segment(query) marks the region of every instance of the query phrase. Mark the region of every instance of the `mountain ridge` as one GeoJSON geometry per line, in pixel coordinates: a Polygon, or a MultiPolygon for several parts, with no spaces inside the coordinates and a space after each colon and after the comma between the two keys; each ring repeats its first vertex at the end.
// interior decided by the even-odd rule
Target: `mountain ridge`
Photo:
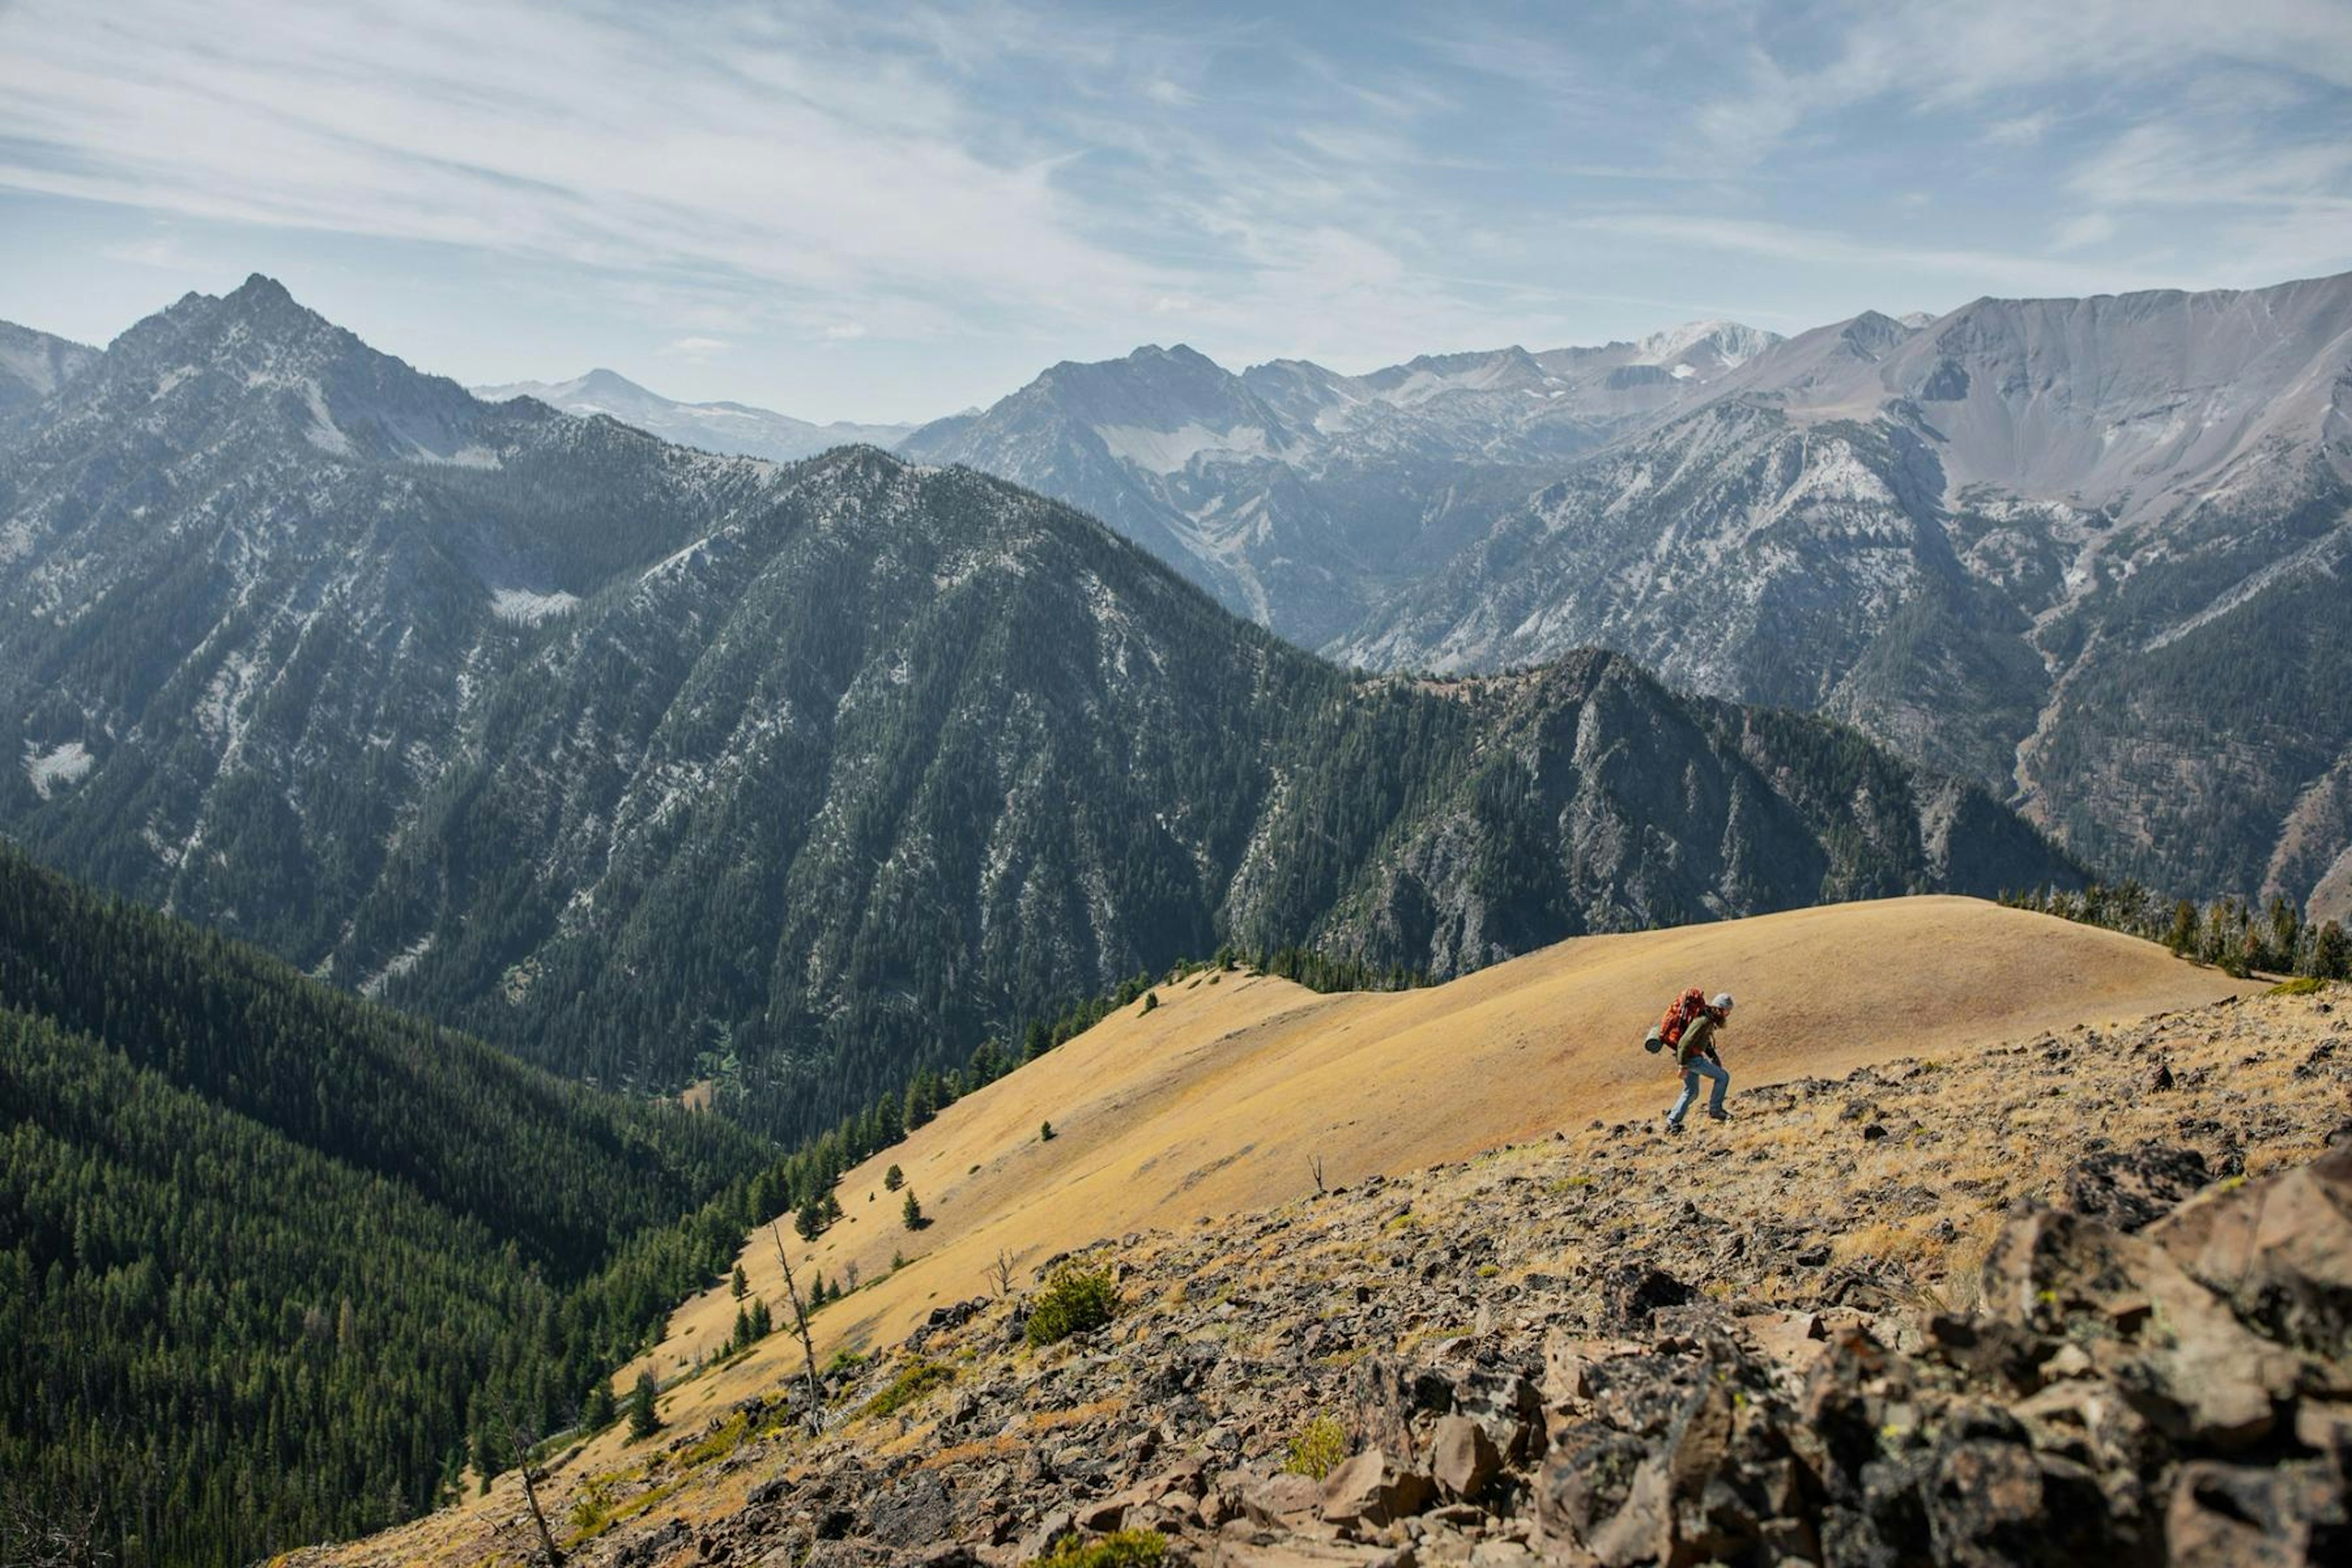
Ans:
{"type": "Polygon", "coordinates": [[[0,422],[48,395],[96,362],[101,351],[75,342],[0,320],[0,422]]]}
{"type": "Polygon", "coordinates": [[[1917,329],[1874,313],[1798,335],[1744,363],[1702,405],[1635,430],[1581,461],[1327,652],[1376,668],[1485,668],[1593,641],[1627,650],[1697,691],[1815,708],[2000,791],[2089,859],[2181,890],[2284,896],[2339,914],[2352,839],[2312,840],[2352,735],[2352,714],[2334,700],[2346,655],[2325,605],[2352,542],[2352,274],[2255,290],[2158,291],[2066,301],[1976,301],[1917,329]]]}
{"type": "Polygon", "coordinates": [[[674,443],[722,454],[785,461],[797,460],[837,445],[866,444],[889,449],[918,426],[911,425],[832,421],[819,424],[736,401],[688,402],[666,397],[609,369],[598,367],[568,381],[554,383],[529,381],[471,387],[475,396],[494,404],[526,395],[562,411],[582,416],[606,416],[674,443]]]}
{"type": "Polygon", "coordinates": [[[599,1083],[667,1090],[709,1079],[730,1107],[772,1130],[822,1126],[900,1079],[1189,952],[1305,943],[1370,964],[1455,973],[1568,934],[1895,891],[2073,883],[2080,873],[1975,789],[1905,765],[1829,724],[1679,700],[1620,658],[1582,656],[1524,682],[1360,680],[1234,619],[1103,523],[994,479],[850,447],[789,468],[702,455],[528,402],[490,405],[366,350],[258,282],[225,301],[185,301],[127,336],[0,459],[0,751],[23,760],[0,779],[0,825],[44,857],[599,1083]]]}

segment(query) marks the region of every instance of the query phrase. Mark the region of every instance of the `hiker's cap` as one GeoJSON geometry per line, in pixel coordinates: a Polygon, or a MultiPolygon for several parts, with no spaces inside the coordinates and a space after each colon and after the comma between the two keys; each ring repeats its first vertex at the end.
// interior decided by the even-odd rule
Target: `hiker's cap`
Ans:
{"type": "Polygon", "coordinates": [[[1717,1011],[1728,1011],[1733,1005],[1733,997],[1728,992],[1717,994],[1711,1004],[1717,1011]]]}

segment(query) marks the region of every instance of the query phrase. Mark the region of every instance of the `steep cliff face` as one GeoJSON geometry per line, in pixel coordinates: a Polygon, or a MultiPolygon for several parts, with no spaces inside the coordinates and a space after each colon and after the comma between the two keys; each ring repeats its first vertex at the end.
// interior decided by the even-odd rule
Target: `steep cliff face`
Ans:
{"type": "Polygon", "coordinates": [[[919,1061],[957,1061],[980,1040],[1188,952],[1304,942],[1373,963],[1452,973],[1579,931],[1751,912],[1853,894],[2071,879],[2072,868],[1981,797],[1822,725],[1683,702],[1619,658],[1581,657],[1531,679],[1443,686],[1350,677],[1236,619],[1096,521],[997,479],[847,447],[793,468],[713,458],[522,400],[492,406],[370,350],[258,279],[226,300],[189,299],[128,334],[0,459],[8,554],[0,577],[0,744],[21,762],[0,784],[0,825],[44,856],[180,912],[260,940],[320,974],[467,1025],[572,1073],[651,1089],[716,1078],[730,1103],[772,1127],[803,1127],[857,1103],[919,1061]]]}
{"type": "Polygon", "coordinates": [[[1922,327],[1869,315],[1775,345],[1724,376],[1712,401],[1587,458],[1333,647],[1373,667],[1469,669],[1541,660],[1590,643],[1628,650],[1675,683],[1742,700],[1795,704],[1846,719],[1911,754],[1987,783],[2096,864],[2189,890],[2320,895],[2346,842],[2315,846],[2308,801],[2352,747],[2341,617],[2329,611],[2352,541],[2352,276],[2245,292],[2158,293],[2074,300],[1982,300],[1922,327]]]}

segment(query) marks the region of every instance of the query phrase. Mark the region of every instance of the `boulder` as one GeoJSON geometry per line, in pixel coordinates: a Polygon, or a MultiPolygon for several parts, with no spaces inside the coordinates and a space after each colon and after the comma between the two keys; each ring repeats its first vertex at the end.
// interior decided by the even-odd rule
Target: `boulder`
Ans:
{"type": "Polygon", "coordinates": [[[1602,1281],[1601,1291],[1601,1313],[1603,1323],[1613,1332],[1628,1335],[1646,1335],[1652,1325],[1652,1316],[1658,1308],[1682,1306],[1693,1300],[1696,1293],[1688,1286],[1661,1269],[1648,1265],[1625,1265],[1612,1268],[1602,1281]]]}
{"type": "Polygon", "coordinates": [[[2011,1222],[1984,1265],[1984,1298],[1990,1312],[2052,1337],[2074,1337],[2086,1344],[2099,1368],[2136,1390],[2143,1411],[2174,1439],[2226,1450],[2259,1442],[2276,1427],[2281,1407],[2304,1380],[2300,1359],[2245,1329],[2222,1300],[2195,1279],[2150,1237],[2126,1236],[2074,1215],[2043,1211],[2011,1222]]]}
{"type": "Polygon", "coordinates": [[[1252,1521],[1273,1528],[1313,1517],[1321,1510],[1323,1497],[1322,1483],[1303,1475],[1279,1474],[1244,1489],[1241,1500],[1243,1511],[1252,1521]]]}
{"type": "Polygon", "coordinates": [[[2194,1278],[2229,1300],[2241,1317],[2259,1329],[2311,1353],[2336,1360],[2352,1359],[2352,1149],[2342,1148],[2306,1166],[2237,1187],[2208,1193],[2149,1230],[2149,1237],[2194,1278]]]}
{"type": "Polygon", "coordinates": [[[1963,1416],[1951,1422],[1931,1461],[1921,1493],[1934,1559],[1959,1568],[1997,1568],[2027,1563],[2060,1565],[2116,1560],[2107,1506],[2096,1478],[2087,1467],[2070,1459],[2034,1452],[2015,1422],[2002,1413],[1986,1409],[1975,1420],[1963,1416]]]}
{"type": "Polygon", "coordinates": [[[2070,1168],[2063,1180],[2067,1204],[2074,1211],[2126,1233],[2137,1232],[2169,1213],[2211,1180],[2204,1156],[2193,1149],[2153,1143],[2130,1150],[2104,1150],[2087,1156],[2070,1168]]]}
{"type": "Polygon", "coordinates": [[[874,1499],[868,1511],[866,1533],[887,1545],[911,1547],[950,1538],[957,1533],[958,1516],[954,1499],[945,1480],[935,1470],[917,1469],[874,1499]]]}
{"type": "Polygon", "coordinates": [[[2342,1471],[2322,1462],[2299,1462],[2267,1468],[2198,1460],[2183,1467],[2175,1481],[2164,1521],[2169,1563],[2181,1568],[2311,1568],[2352,1561],[2352,1523],[2342,1471]]]}
{"type": "Polygon", "coordinates": [[[1358,1453],[1331,1472],[1321,1488],[1321,1517],[1329,1524],[1382,1526],[1419,1513],[1431,1503],[1434,1488],[1428,1475],[1399,1466],[1377,1447],[1358,1453]]]}
{"type": "Polygon", "coordinates": [[[1440,1419],[1432,1440],[1430,1469],[1442,1494],[1460,1501],[1479,1496],[1503,1469],[1503,1456],[1480,1422],[1465,1415],[1450,1415],[1440,1419]]]}

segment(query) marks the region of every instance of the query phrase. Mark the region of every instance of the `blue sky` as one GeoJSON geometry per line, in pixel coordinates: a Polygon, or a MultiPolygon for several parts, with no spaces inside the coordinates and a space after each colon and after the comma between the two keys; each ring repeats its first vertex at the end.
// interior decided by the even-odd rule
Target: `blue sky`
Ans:
{"type": "Polygon", "coordinates": [[[605,363],[674,396],[749,400],[806,417],[917,418],[992,399],[1053,362],[1183,340],[1230,365],[1293,353],[1356,371],[1431,351],[1599,342],[1716,315],[1788,331],[1872,309],[1943,310],[1975,297],[2252,285],[2352,268],[2352,5],[2341,0],[1625,5],[914,5],[707,0],[0,0],[0,316],[98,342],[190,289],[218,292],[261,269],[383,348],[467,382],[562,377],[605,363]]]}

